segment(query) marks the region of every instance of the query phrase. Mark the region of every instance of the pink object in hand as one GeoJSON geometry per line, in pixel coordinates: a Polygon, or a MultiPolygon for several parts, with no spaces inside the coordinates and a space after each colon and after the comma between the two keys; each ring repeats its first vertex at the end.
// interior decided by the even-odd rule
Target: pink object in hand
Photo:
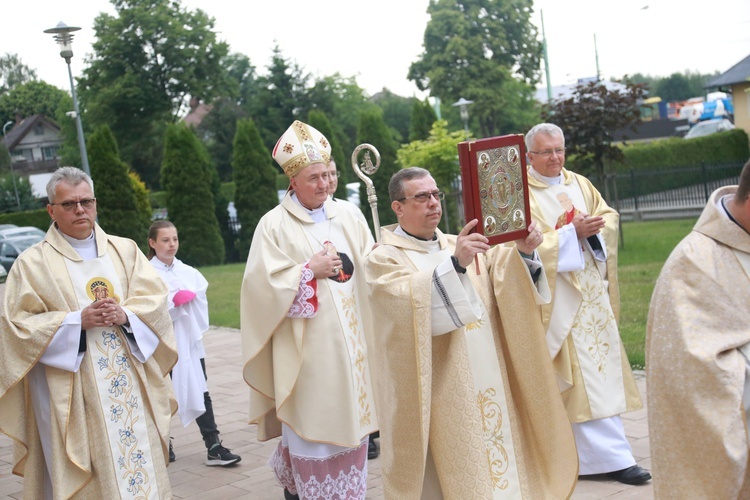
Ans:
{"type": "Polygon", "coordinates": [[[179,290],[174,296],[172,300],[175,306],[180,306],[192,300],[196,297],[196,293],[189,290],[179,290]]]}

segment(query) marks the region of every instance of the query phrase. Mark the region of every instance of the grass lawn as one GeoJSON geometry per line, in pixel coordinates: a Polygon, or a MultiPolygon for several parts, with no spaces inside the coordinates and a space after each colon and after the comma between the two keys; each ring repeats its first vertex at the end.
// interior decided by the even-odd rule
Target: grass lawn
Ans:
{"type": "Polygon", "coordinates": [[[620,325],[620,332],[631,366],[642,369],[645,365],[645,337],[649,305],[655,282],[664,263],[673,249],[682,238],[690,232],[697,219],[681,219],[681,220],[623,223],[622,238],[624,243],[619,250],[618,272],[621,298],[620,325]]]}
{"type": "MultiPolygon", "coordinates": [[[[624,242],[619,251],[619,277],[621,297],[620,332],[631,364],[637,368],[643,368],[645,363],[644,345],[649,304],[655,282],[665,260],[676,245],[694,226],[696,219],[677,220],[635,223],[631,222],[623,224],[622,238],[624,242]]],[[[215,326],[240,328],[240,315],[239,308],[240,292],[245,263],[199,268],[210,284],[208,292],[210,323],[215,326]]]]}

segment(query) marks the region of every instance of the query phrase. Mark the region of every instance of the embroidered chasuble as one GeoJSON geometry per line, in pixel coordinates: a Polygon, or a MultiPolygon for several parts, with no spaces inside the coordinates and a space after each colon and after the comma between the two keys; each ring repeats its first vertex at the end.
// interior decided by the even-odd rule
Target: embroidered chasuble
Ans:
{"type": "Polygon", "coordinates": [[[535,299],[544,300],[537,292],[526,267],[516,250],[496,246],[487,260],[480,254],[481,276],[475,275],[473,263],[462,278],[453,269],[449,259],[454,250],[455,238],[438,232],[438,242],[424,242],[393,232],[395,225],[382,229],[383,242],[368,259],[368,278],[371,288],[371,304],[380,324],[373,348],[374,369],[382,375],[382,390],[376,393],[381,429],[381,464],[386,498],[426,498],[427,492],[439,491],[445,498],[568,498],[577,478],[577,461],[572,432],[556,386],[535,299]],[[450,270],[443,274],[445,262],[450,270]]]}
{"type": "Polygon", "coordinates": [[[131,240],[106,235],[97,224],[95,231],[98,257],[84,262],[53,225],[41,243],[29,249],[14,264],[6,287],[0,339],[0,362],[4,367],[0,381],[0,429],[15,441],[13,473],[24,476],[24,498],[44,498],[44,471],[48,469],[56,498],[171,498],[171,491],[166,470],[166,453],[170,418],[176,408],[167,376],[176,360],[175,344],[165,302],[167,290],[145,257],[131,240]],[[104,297],[112,297],[133,314],[131,323],[137,340],[142,324],[159,338],[158,346],[145,363],[139,361],[120,327],[86,330],[86,348],[79,369],[74,372],[39,364],[49,393],[51,455],[46,466],[34,411],[29,398],[37,389],[30,384],[27,374],[44,352],[66,315],[104,297]]]}
{"type": "Polygon", "coordinates": [[[646,352],[649,411],[650,442],[655,497],[664,499],[703,498],[741,499],[750,498],[750,457],[747,419],[750,407],[750,325],[747,320],[750,307],[750,235],[726,215],[721,198],[733,196],[738,186],[726,186],[713,193],[692,231],[677,245],[664,265],[655,286],[649,312],[646,352]]]}
{"type": "Polygon", "coordinates": [[[241,317],[245,381],[251,387],[250,408],[250,423],[258,424],[258,438],[263,441],[280,436],[282,421],[305,440],[353,448],[359,447],[363,438],[378,429],[369,367],[366,336],[372,322],[368,305],[363,261],[372,246],[368,227],[350,212],[329,199],[325,203],[326,220],[316,224],[307,212],[287,194],[280,205],[264,215],[256,228],[245,271],[241,299],[241,317]],[[305,266],[313,254],[324,250],[340,253],[344,266],[337,276],[315,280],[317,309],[313,317],[287,317],[302,283],[303,272],[311,273],[305,266]]]}
{"type": "Polygon", "coordinates": [[[643,407],[618,330],[619,312],[619,291],[617,277],[617,242],[619,214],[609,207],[593,185],[584,177],[563,169],[561,184],[548,184],[529,174],[530,201],[532,209],[532,218],[536,220],[544,234],[544,240],[538,249],[552,293],[552,302],[542,306],[542,318],[546,331],[548,347],[564,402],[571,422],[584,422],[613,416],[643,407]],[[574,231],[571,222],[574,215],[581,212],[593,216],[603,216],[606,225],[600,234],[587,240],[565,239],[575,242],[576,248],[562,248],[563,240],[557,230],[574,231]],[[561,258],[578,262],[570,271],[558,270],[561,258]]]}

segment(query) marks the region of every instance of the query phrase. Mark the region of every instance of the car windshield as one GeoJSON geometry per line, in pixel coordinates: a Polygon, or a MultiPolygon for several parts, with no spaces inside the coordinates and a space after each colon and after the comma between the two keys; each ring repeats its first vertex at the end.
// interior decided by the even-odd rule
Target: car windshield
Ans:
{"type": "Polygon", "coordinates": [[[707,122],[705,123],[697,124],[687,133],[686,137],[690,138],[703,136],[708,135],[715,133],[719,130],[719,126],[720,122],[707,122]]]}
{"type": "Polygon", "coordinates": [[[16,239],[8,240],[17,250],[19,254],[31,246],[40,241],[40,239],[36,237],[29,238],[20,238],[16,239]]]}

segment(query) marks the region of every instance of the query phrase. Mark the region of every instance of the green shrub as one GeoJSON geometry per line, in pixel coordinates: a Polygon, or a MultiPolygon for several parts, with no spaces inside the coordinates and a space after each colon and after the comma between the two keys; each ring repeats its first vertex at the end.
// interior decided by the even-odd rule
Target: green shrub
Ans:
{"type": "Polygon", "coordinates": [[[41,209],[18,212],[4,213],[0,214],[0,224],[14,224],[18,226],[32,226],[47,231],[51,223],[51,219],[45,207],[41,209]]]}

